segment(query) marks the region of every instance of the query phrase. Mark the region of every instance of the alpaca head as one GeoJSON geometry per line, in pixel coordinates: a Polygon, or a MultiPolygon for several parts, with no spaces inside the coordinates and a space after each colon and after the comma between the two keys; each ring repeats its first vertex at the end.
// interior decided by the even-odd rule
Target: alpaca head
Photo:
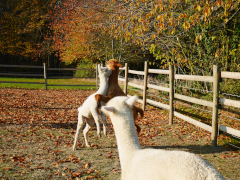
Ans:
{"type": "Polygon", "coordinates": [[[109,102],[105,105],[107,106],[102,106],[101,111],[105,113],[107,115],[111,117],[112,114],[125,115],[124,113],[131,113],[132,115],[132,107],[133,107],[135,103],[138,98],[137,96],[132,96],[134,97],[129,98],[125,96],[117,96],[108,101],[109,102]]]}
{"type": "Polygon", "coordinates": [[[111,70],[106,67],[101,67],[100,63],[99,65],[98,63],[98,68],[99,76],[104,75],[102,76],[108,77],[112,74],[112,70],[111,70]]]}
{"type": "Polygon", "coordinates": [[[120,67],[124,67],[115,59],[111,59],[108,61],[106,61],[106,65],[108,68],[109,69],[114,70],[119,68],[120,67]]]}

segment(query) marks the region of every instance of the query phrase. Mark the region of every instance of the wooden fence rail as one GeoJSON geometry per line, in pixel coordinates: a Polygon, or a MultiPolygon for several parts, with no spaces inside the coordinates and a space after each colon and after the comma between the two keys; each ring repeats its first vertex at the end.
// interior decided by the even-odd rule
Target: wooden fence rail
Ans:
{"type": "MultiPolygon", "coordinates": [[[[236,72],[228,72],[224,71],[220,72],[219,68],[215,65],[214,68],[213,76],[199,76],[175,74],[174,71],[174,67],[170,65],[169,70],[155,69],[149,69],[146,61],[144,71],[129,70],[127,62],[124,67],[119,70],[125,70],[125,78],[119,78],[119,80],[124,82],[124,92],[127,94],[128,85],[143,90],[143,100],[139,99],[138,102],[142,104],[144,110],[147,104],[153,105],[167,110],[169,111],[169,124],[173,124],[173,116],[177,117],[188,122],[204,129],[212,133],[212,146],[217,146],[217,135],[219,130],[235,136],[240,137],[240,130],[233,129],[233,128],[218,124],[218,112],[219,108],[218,104],[240,108],[240,101],[233,100],[225,98],[219,98],[219,90],[220,78],[240,79],[240,73],[236,72]],[[208,101],[179,94],[174,93],[174,81],[176,79],[196,81],[211,82],[213,83],[213,101],[208,101]],[[184,115],[174,110],[174,99],[177,99],[201,105],[213,108],[212,109],[212,124],[211,126],[184,115]],[[147,89],[149,88],[166,92],[169,92],[169,104],[160,103],[150,99],[146,99],[147,89]],[[148,73],[162,74],[169,75],[169,87],[164,87],[151,84],[147,83],[148,73]],[[128,82],[128,73],[135,74],[144,76],[144,85],[139,85],[134,83],[128,82]]],[[[0,73],[0,75],[19,76],[43,77],[45,79],[45,83],[33,82],[2,81],[0,83],[15,83],[38,84],[45,84],[46,91],[48,86],[95,86],[95,85],[65,85],[48,84],[47,81],[48,78],[47,73],[48,70],[71,70],[75,71],[80,70],[89,70],[93,71],[93,69],[64,68],[47,68],[45,62],[42,66],[34,66],[12,65],[0,65],[0,67],[7,67],[30,68],[37,68],[43,69],[43,74],[32,74],[10,73],[0,73]]],[[[98,88],[98,78],[97,65],[96,67],[96,81],[96,87],[98,88]]]]}
{"type": "MultiPolygon", "coordinates": [[[[75,85],[71,84],[51,84],[47,83],[47,79],[58,78],[58,79],[69,78],[74,78],[71,76],[47,76],[48,73],[46,72],[51,71],[57,70],[66,71],[96,71],[97,74],[97,68],[95,69],[88,69],[70,68],[47,68],[46,64],[44,63],[43,62],[43,66],[38,66],[20,65],[4,65],[0,64],[0,67],[5,67],[22,68],[39,69],[43,69],[43,73],[39,72],[38,74],[34,74],[18,73],[0,73],[0,77],[2,75],[7,76],[26,77],[26,76],[31,77],[33,77],[44,78],[45,82],[44,83],[34,82],[29,82],[11,81],[0,81],[0,83],[15,83],[34,84],[45,84],[45,88],[47,91],[47,87],[50,86],[95,86],[97,87],[98,82],[96,82],[96,85],[83,85],[79,84],[75,85]]],[[[91,78],[89,77],[73,77],[76,78],[91,78]]],[[[97,76],[93,78],[96,78],[97,80],[97,76]]]]}
{"type": "Polygon", "coordinates": [[[127,94],[128,85],[142,90],[143,92],[143,100],[139,99],[138,102],[142,103],[142,108],[145,109],[146,104],[153,105],[165,109],[169,111],[169,124],[173,124],[173,116],[175,116],[190,123],[202,128],[210,132],[211,132],[212,145],[213,147],[217,146],[217,137],[219,130],[235,136],[240,137],[240,130],[233,129],[233,128],[218,124],[218,116],[219,104],[240,108],[240,101],[232,100],[224,98],[219,98],[219,92],[220,78],[227,78],[240,79],[240,73],[236,72],[230,72],[222,71],[221,73],[217,65],[213,67],[213,76],[203,76],[189,75],[175,74],[173,65],[169,67],[169,70],[155,69],[148,69],[148,64],[146,61],[144,71],[129,70],[126,62],[124,67],[120,68],[120,70],[125,70],[125,78],[119,78],[119,80],[124,82],[124,92],[127,94]],[[174,81],[176,79],[196,81],[209,82],[213,82],[213,101],[208,101],[179,94],[174,93],[174,81]],[[198,121],[190,117],[184,115],[174,110],[174,99],[177,99],[212,108],[212,125],[208,125],[204,123],[198,121]],[[169,104],[160,103],[150,99],[146,99],[147,89],[148,88],[169,92],[169,104]],[[148,73],[163,74],[169,75],[169,88],[146,83],[147,81],[148,73]],[[128,82],[128,73],[140,75],[144,75],[144,85],[140,85],[128,82]]]}

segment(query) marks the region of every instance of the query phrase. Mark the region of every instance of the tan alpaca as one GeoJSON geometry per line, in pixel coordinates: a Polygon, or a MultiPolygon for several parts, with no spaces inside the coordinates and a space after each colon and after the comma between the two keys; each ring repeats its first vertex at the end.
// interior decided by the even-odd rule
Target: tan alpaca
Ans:
{"type": "MultiPolygon", "coordinates": [[[[98,94],[95,95],[95,98],[99,105],[100,105],[100,101],[102,101],[106,103],[111,99],[114,97],[119,96],[126,96],[126,95],[120,87],[118,83],[118,81],[119,67],[123,67],[122,66],[117,60],[113,59],[112,59],[108,61],[107,60],[106,65],[109,70],[112,70],[112,74],[110,76],[108,80],[108,88],[106,96],[105,96],[98,94]]],[[[135,106],[132,107],[134,120],[136,120],[138,115],[139,112],[143,118],[143,111],[142,109],[135,106]]],[[[141,130],[141,128],[136,124],[135,124],[138,134],[141,130]]]]}

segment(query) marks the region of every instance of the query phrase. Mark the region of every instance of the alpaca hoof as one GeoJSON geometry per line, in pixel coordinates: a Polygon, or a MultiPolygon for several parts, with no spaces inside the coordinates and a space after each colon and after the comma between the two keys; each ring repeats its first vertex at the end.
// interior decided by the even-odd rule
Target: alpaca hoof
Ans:
{"type": "Polygon", "coordinates": [[[90,147],[90,145],[88,144],[85,145],[88,147],[90,147]]]}
{"type": "Polygon", "coordinates": [[[76,149],[76,147],[73,147],[73,151],[77,150],[76,149]]]}

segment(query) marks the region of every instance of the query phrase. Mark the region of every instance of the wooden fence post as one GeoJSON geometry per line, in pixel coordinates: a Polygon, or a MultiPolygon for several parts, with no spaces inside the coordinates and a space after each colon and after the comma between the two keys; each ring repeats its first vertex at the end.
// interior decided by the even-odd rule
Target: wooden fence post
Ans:
{"type": "Polygon", "coordinates": [[[169,111],[169,125],[172,125],[173,123],[174,107],[173,103],[174,97],[174,67],[175,66],[171,65],[169,67],[169,87],[170,85],[169,89],[170,87],[169,98],[169,108],[170,106],[169,111]]]}
{"type": "Polygon", "coordinates": [[[45,86],[45,90],[47,90],[47,72],[46,65],[47,64],[43,63],[44,68],[44,72],[45,86]]]}
{"type": "Polygon", "coordinates": [[[218,66],[216,65],[214,65],[213,68],[213,102],[212,119],[212,133],[211,137],[212,141],[212,146],[215,147],[217,146],[217,142],[218,128],[218,114],[219,96],[219,92],[220,74],[220,70],[218,66]]]}
{"type": "Polygon", "coordinates": [[[148,63],[149,62],[145,61],[144,76],[144,82],[143,97],[143,110],[145,110],[146,104],[146,98],[147,86],[148,72],[148,63]]]}
{"type": "Polygon", "coordinates": [[[96,64],[96,91],[98,88],[98,64],[96,64]]]}
{"type": "Polygon", "coordinates": [[[128,80],[128,63],[125,63],[125,82],[124,91],[127,96],[127,92],[128,80]]]}

